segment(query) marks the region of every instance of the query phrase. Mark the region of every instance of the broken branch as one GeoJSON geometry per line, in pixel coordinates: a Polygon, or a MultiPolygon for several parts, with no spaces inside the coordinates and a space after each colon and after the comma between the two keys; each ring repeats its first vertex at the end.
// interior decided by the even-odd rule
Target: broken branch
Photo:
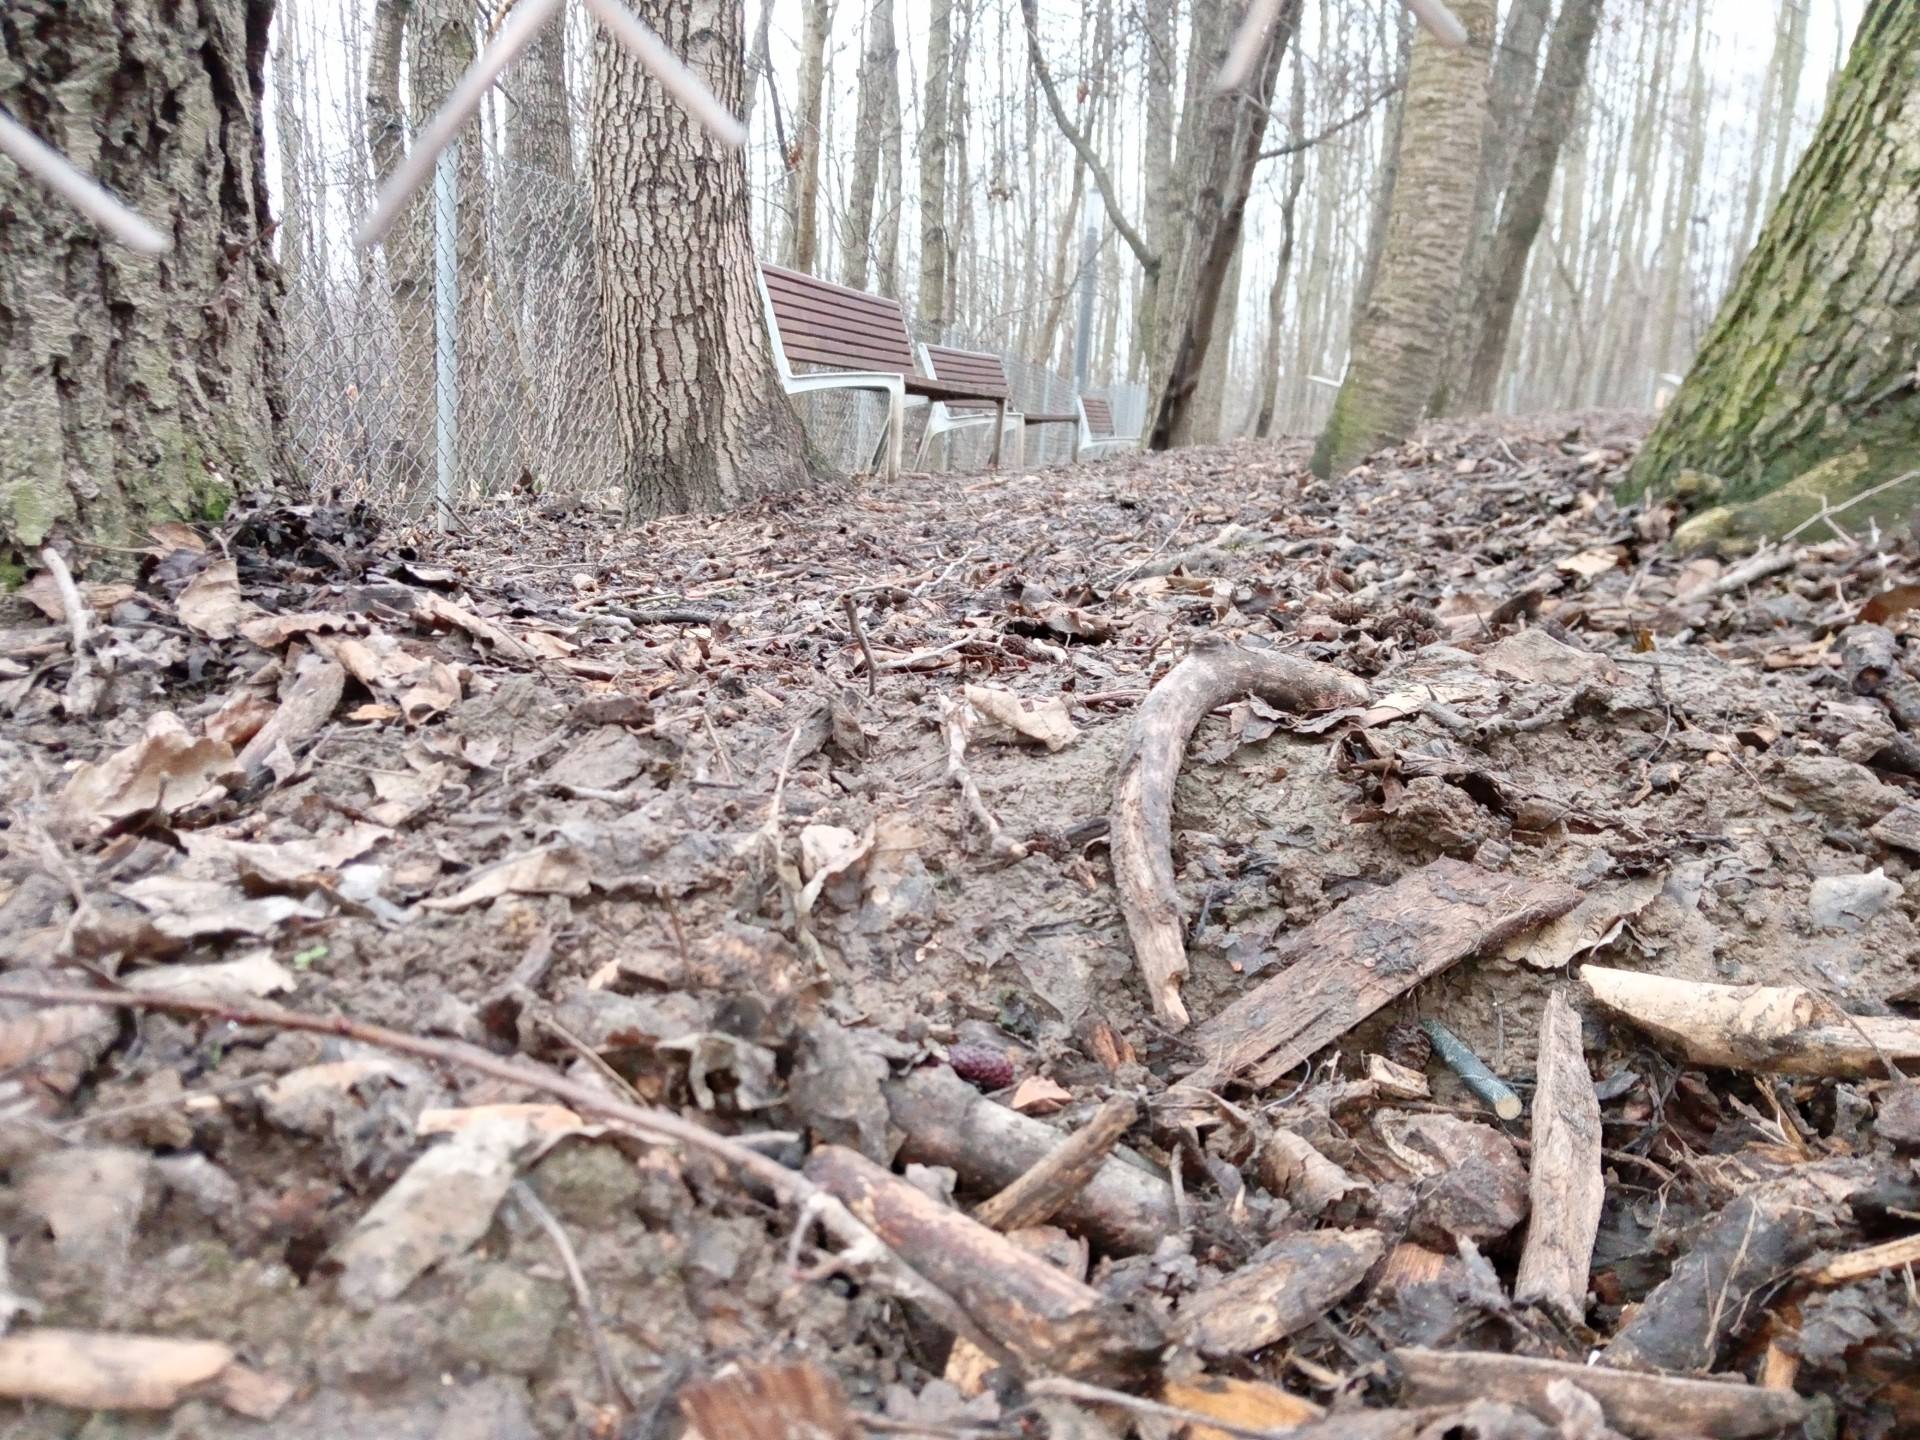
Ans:
{"type": "Polygon", "coordinates": [[[1173,792],[1187,742],[1204,716],[1219,704],[1249,693],[1291,712],[1304,713],[1364,704],[1368,693],[1363,682],[1333,667],[1287,655],[1235,648],[1196,652],[1179,663],[1153,689],[1139,709],[1118,772],[1110,814],[1113,875],[1126,923],[1157,1019],[1172,1029],[1183,1029],[1190,1021],[1179,990],[1188,968],[1170,850],[1173,792]]]}
{"type": "Polygon", "coordinates": [[[1131,1097],[1115,1096],[1104,1103],[1091,1120],[1013,1182],[977,1207],[974,1215],[982,1223],[1004,1233],[1048,1222],[1085,1189],[1102,1167],[1111,1150],[1137,1119],[1139,1107],[1131,1097]]]}

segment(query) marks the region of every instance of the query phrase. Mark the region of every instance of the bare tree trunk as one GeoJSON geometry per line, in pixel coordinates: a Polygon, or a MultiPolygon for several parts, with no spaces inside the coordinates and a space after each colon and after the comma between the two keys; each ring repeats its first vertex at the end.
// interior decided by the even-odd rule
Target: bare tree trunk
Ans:
{"type": "MultiPolygon", "coordinates": [[[[397,421],[385,453],[375,456],[380,478],[402,495],[414,491],[432,476],[434,406],[432,220],[430,202],[415,201],[383,241],[389,295],[394,312],[395,386],[388,409],[397,421]]],[[[365,133],[376,186],[386,181],[407,151],[407,119],[399,88],[407,31],[414,12],[414,0],[376,0],[365,84],[365,133]]]]}
{"type": "Polygon", "coordinates": [[[762,0],[761,6],[747,63],[741,117],[743,124],[749,124],[754,110],[760,84],[771,75],[770,44],[770,23],[775,0],[762,0]]]}
{"type": "Polygon", "coordinates": [[[280,274],[271,257],[261,114],[272,0],[194,0],[186,5],[127,0],[75,24],[68,0],[9,0],[0,27],[0,108],[86,166],[174,241],[170,254],[151,259],[103,242],[98,229],[9,163],[0,169],[0,501],[0,567],[17,576],[22,554],[57,534],[106,546],[132,545],[157,520],[218,518],[239,489],[283,483],[280,274]]]}
{"type": "MultiPolygon", "coordinates": [[[[1297,151],[1290,157],[1288,182],[1281,209],[1281,242],[1266,305],[1268,325],[1254,430],[1257,437],[1264,439],[1271,436],[1277,402],[1285,303],[1295,247],[1297,205],[1306,180],[1307,158],[1305,151],[1297,151]]],[[[1304,59],[1297,52],[1294,58],[1290,129],[1297,140],[1305,129],[1306,99],[1304,59]]]]}
{"type": "Polygon", "coordinates": [[[897,48],[894,29],[894,0],[868,0],[865,43],[859,82],[851,181],[841,251],[841,283],[857,289],[865,289],[870,256],[874,253],[873,236],[876,192],[879,186],[881,149],[885,136],[889,93],[897,104],[897,48]]]}
{"type": "Polygon", "coordinates": [[[947,190],[949,215],[955,217],[949,222],[947,241],[946,292],[940,312],[945,325],[954,325],[960,317],[960,257],[975,254],[971,241],[972,198],[967,146],[967,122],[968,118],[967,75],[974,16],[971,0],[955,0],[960,24],[952,49],[948,104],[948,129],[946,148],[951,174],[947,190]]]}
{"type": "MultiPolygon", "coordinates": [[[[1147,0],[1145,11],[1145,130],[1142,136],[1147,243],[1155,256],[1166,257],[1173,249],[1173,217],[1171,211],[1173,147],[1176,126],[1173,101],[1173,76],[1176,59],[1176,0],[1147,0]]],[[[1164,270],[1157,267],[1142,271],[1138,314],[1135,325],[1135,374],[1152,369],[1164,270]]]]}
{"type": "MultiPolygon", "coordinates": [[[[1298,20],[1302,0],[1289,0],[1281,8],[1245,92],[1207,99],[1204,126],[1195,130],[1192,221],[1176,293],[1177,310],[1164,312],[1160,320],[1173,346],[1164,381],[1157,387],[1149,416],[1148,446],[1157,450],[1192,443],[1201,420],[1194,401],[1213,338],[1219,305],[1234,253],[1238,247],[1246,205],[1264,137],[1278,73],[1298,20]]],[[[1188,63],[1217,69],[1220,57],[1198,53],[1188,63]]]]}
{"type": "Polygon", "coordinates": [[[1505,201],[1475,308],[1481,333],[1460,403],[1470,413],[1490,408],[1494,387],[1499,379],[1529,257],[1545,214],[1562,143],[1571,130],[1605,0],[1565,0],[1555,27],[1528,130],[1514,167],[1514,181],[1505,201]]]}
{"type": "Polygon", "coordinates": [[[793,268],[812,274],[818,249],[817,219],[825,73],[825,48],[833,10],[832,0],[807,0],[801,49],[802,65],[794,141],[796,152],[792,172],[794,179],[794,216],[788,262],[793,268]]]}
{"type": "MultiPolygon", "coordinates": [[[[809,478],[800,426],[774,374],[756,283],[744,160],[721,146],[660,90],[630,53],[601,34],[596,37],[592,160],[596,253],[629,509],[637,516],[728,508],[765,493],[803,487],[809,478]]],[[[713,90],[722,105],[737,108],[743,86],[743,0],[642,0],[634,8],[713,90]]]]}
{"type": "Polygon", "coordinates": [[[920,320],[936,330],[946,325],[946,312],[948,255],[947,250],[948,99],[951,62],[951,0],[930,0],[920,136],[920,270],[917,308],[920,320]]]}
{"type": "MultiPolygon", "coordinates": [[[[461,480],[485,492],[504,476],[513,456],[497,434],[483,433],[485,368],[487,359],[492,276],[487,249],[488,179],[482,126],[474,122],[461,133],[456,169],[458,190],[455,225],[457,305],[457,353],[459,441],[456,463],[461,480]]],[[[448,98],[477,55],[474,0],[417,0],[408,30],[408,71],[414,132],[416,136],[448,98]]],[[[424,274],[426,329],[411,341],[425,357],[424,368],[432,371],[432,266],[424,274]]],[[[434,190],[427,186],[412,208],[423,217],[426,255],[432,255],[434,190]]]]}
{"type": "Polygon", "coordinates": [[[875,285],[880,293],[896,299],[902,295],[899,272],[899,246],[903,220],[904,196],[903,125],[897,72],[890,66],[884,95],[883,146],[879,224],[880,237],[876,263],[875,285]]]}
{"type": "Polygon", "coordinates": [[[1552,0],[1515,0],[1497,46],[1491,75],[1473,227],[1463,265],[1463,283],[1469,302],[1461,307],[1449,337],[1447,357],[1430,409],[1435,414],[1449,414],[1454,407],[1454,391],[1479,346],[1483,314],[1474,298],[1483,282],[1503,201],[1512,178],[1514,161],[1533,102],[1540,49],[1552,11],[1552,0]]]}
{"type": "Polygon", "coordinates": [[[1819,130],[1745,265],[1686,381],[1641,451],[1627,493],[1670,493],[1692,472],[1691,492],[1727,502],[1684,525],[1675,538],[1683,543],[1778,533],[1836,503],[1858,500],[1846,519],[1850,527],[1902,519],[1920,499],[1920,483],[1907,478],[1920,445],[1920,388],[1915,379],[1920,350],[1920,245],[1911,221],[1912,178],[1920,169],[1920,7],[1903,0],[1870,0],[1819,130]]]}
{"type": "MultiPolygon", "coordinates": [[[[1370,302],[1386,240],[1397,185],[1407,100],[1405,87],[1390,102],[1378,178],[1373,186],[1367,245],[1360,275],[1357,281],[1353,311],[1356,317],[1364,312],[1370,302]]],[[[1409,71],[1413,31],[1411,22],[1404,12],[1397,12],[1400,34],[1399,50],[1402,73],[1409,71]]]]}
{"type": "Polygon", "coordinates": [[[1488,52],[1493,26],[1493,0],[1455,0],[1453,11],[1467,28],[1470,43],[1460,51],[1449,50],[1422,28],[1414,42],[1399,155],[1399,171],[1374,290],[1356,324],[1351,366],[1313,458],[1313,472],[1324,478],[1411,432],[1432,392],[1460,286],[1460,268],[1471,223],[1479,166],[1461,160],[1477,156],[1484,121],[1488,52]]]}

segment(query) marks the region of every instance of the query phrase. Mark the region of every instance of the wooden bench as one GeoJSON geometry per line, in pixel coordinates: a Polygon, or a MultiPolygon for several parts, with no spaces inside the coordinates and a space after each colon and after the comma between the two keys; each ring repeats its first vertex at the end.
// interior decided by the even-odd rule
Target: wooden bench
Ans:
{"type": "MultiPolygon", "coordinates": [[[[1059,413],[1006,411],[1004,425],[1014,431],[1016,469],[1025,467],[1024,436],[1025,427],[1049,424],[1064,424],[1076,426],[1075,459],[1138,443],[1138,437],[1117,435],[1110,402],[1102,397],[1087,397],[1076,401],[1075,410],[1059,413]]],[[[1012,393],[1004,359],[1000,355],[922,343],[919,348],[924,372],[942,379],[973,384],[1012,393]]],[[[923,468],[932,441],[938,434],[993,421],[993,412],[983,405],[935,403],[916,458],[916,468],[923,468]]]]}
{"type": "Polygon", "coordinates": [[[839,389],[867,390],[887,396],[888,418],[874,457],[878,463],[884,445],[884,472],[891,479],[901,470],[905,405],[908,397],[944,406],[957,401],[991,405],[997,417],[991,463],[998,466],[1008,393],[1003,368],[997,383],[937,379],[919,372],[902,307],[897,301],[833,283],[764,262],[760,267],[761,291],[778,374],[789,396],[839,389]],[[797,371],[797,365],[827,368],[797,371]]]}
{"type": "Polygon", "coordinates": [[[1104,453],[1108,450],[1138,446],[1139,434],[1122,436],[1117,433],[1110,401],[1104,397],[1086,396],[1079,399],[1079,436],[1076,451],[1076,459],[1104,453]]]}

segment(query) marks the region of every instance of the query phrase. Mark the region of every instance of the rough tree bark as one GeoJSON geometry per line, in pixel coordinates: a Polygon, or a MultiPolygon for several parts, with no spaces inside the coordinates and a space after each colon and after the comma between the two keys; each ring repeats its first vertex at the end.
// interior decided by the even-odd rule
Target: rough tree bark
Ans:
{"type": "Polygon", "coordinates": [[[1434,387],[1460,285],[1461,265],[1472,218],[1487,85],[1488,52],[1493,26],[1493,0],[1457,0],[1452,9],[1470,34],[1467,47],[1449,50],[1423,28],[1414,40],[1392,206],[1372,293],[1356,322],[1351,365],[1313,458],[1313,471],[1323,478],[1410,433],[1434,387]]]}
{"type": "Polygon", "coordinates": [[[1845,524],[1902,517],[1920,501],[1920,480],[1906,478],[1920,444],[1920,249],[1914,198],[1920,180],[1920,7],[1903,0],[1870,0],[1815,137],[1740,274],[1682,387],[1642,449],[1625,493],[1679,494],[1690,502],[1721,501],[1683,526],[1675,539],[1692,544],[1781,533],[1829,506],[1855,500],[1845,524]]]}
{"type": "MultiPolygon", "coordinates": [[[[1202,421],[1196,401],[1232,259],[1239,243],[1247,201],[1259,159],[1278,74],[1299,17],[1302,0],[1288,0],[1280,8],[1262,53],[1242,91],[1195,101],[1204,105],[1205,114],[1197,120],[1193,150],[1191,224],[1172,308],[1166,308],[1164,289],[1159,324],[1169,343],[1168,360],[1149,411],[1147,443],[1155,451],[1196,442],[1202,421]]],[[[1210,63],[1214,74],[1225,48],[1216,59],[1197,53],[1189,62],[1190,72],[1210,63]]]]}
{"type": "Polygon", "coordinates": [[[802,64],[793,156],[793,223],[787,263],[808,274],[813,272],[818,252],[818,227],[820,152],[822,146],[826,43],[834,9],[829,0],[807,0],[801,48],[802,64]]]}
{"type": "MultiPolygon", "coordinates": [[[[730,508],[763,493],[802,487],[809,479],[800,425],[774,374],[756,283],[744,160],[718,144],[652,81],[631,54],[602,33],[596,37],[592,164],[595,248],[629,511],[638,516],[730,508]]],[[[634,10],[704,80],[724,106],[737,111],[743,90],[742,0],[642,0],[634,10]]]]}
{"type": "Polygon", "coordinates": [[[897,48],[894,23],[894,0],[868,0],[865,42],[859,82],[852,171],[841,251],[841,283],[857,289],[866,287],[869,258],[878,249],[873,243],[875,200],[879,186],[881,149],[887,130],[888,96],[891,89],[897,106],[897,48]]]}
{"type": "Polygon", "coordinates": [[[920,271],[917,312],[923,322],[937,331],[945,322],[947,255],[946,204],[949,70],[951,65],[951,0],[930,0],[920,139],[920,271]]]}
{"type": "Polygon", "coordinates": [[[1555,27],[1525,136],[1514,162],[1513,175],[1472,308],[1479,332],[1465,386],[1460,390],[1460,408],[1471,413],[1488,409],[1503,366],[1530,254],[1544,218],[1563,141],[1571,131],[1579,99],[1585,87],[1591,52],[1605,0],[1565,0],[1555,27]]]}
{"type": "MultiPolygon", "coordinates": [[[[424,482],[432,473],[434,394],[433,354],[431,209],[417,202],[402,216],[383,243],[388,293],[393,307],[398,348],[393,407],[397,419],[385,454],[375,458],[384,479],[403,491],[424,482]]],[[[414,0],[376,0],[368,51],[364,109],[364,133],[376,186],[385,183],[407,152],[407,121],[400,86],[407,28],[414,9],[414,0]]]]}
{"type": "Polygon", "coordinates": [[[262,137],[262,105],[272,0],[116,0],[7,0],[0,23],[0,107],[94,175],[172,239],[171,253],[154,259],[125,251],[11,164],[0,166],[0,463],[0,570],[18,577],[24,554],[57,533],[103,545],[126,545],[157,519],[217,517],[238,490],[280,482],[287,471],[278,428],[286,406],[279,385],[281,280],[265,239],[270,226],[262,137]]]}

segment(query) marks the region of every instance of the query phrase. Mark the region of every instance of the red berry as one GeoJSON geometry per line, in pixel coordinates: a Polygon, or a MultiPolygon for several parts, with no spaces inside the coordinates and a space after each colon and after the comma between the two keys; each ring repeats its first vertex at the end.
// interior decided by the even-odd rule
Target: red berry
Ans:
{"type": "Polygon", "coordinates": [[[959,1044],[949,1051],[949,1063],[956,1074],[985,1092],[1002,1089],[1012,1084],[1014,1079],[1013,1066],[1005,1054],[990,1047],[973,1044],[959,1044]]]}

